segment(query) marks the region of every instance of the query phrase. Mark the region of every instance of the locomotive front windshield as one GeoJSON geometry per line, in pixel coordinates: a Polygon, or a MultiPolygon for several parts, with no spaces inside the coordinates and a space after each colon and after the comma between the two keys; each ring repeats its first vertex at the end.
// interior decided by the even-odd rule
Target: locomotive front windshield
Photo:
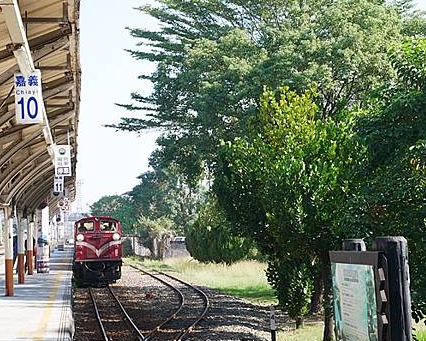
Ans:
{"type": "Polygon", "coordinates": [[[116,223],[113,221],[109,221],[105,220],[100,222],[100,230],[104,232],[111,231],[109,232],[113,232],[117,231],[116,223]]]}
{"type": "Polygon", "coordinates": [[[76,233],[97,232],[108,232],[117,233],[115,232],[121,233],[119,222],[113,219],[104,217],[94,217],[91,219],[85,219],[76,223],[76,233]]]}
{"type": "Polygon", "coordinates": [[[87,221],[85,222],[81,222],[78,227],[78,231],[81,232],[85,232],[94,231],[94,222],[92,221],[87,221]]]}

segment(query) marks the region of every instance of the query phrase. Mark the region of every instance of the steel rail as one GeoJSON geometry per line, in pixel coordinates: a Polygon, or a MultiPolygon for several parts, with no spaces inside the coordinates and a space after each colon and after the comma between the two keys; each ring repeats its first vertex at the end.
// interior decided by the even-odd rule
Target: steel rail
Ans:
{"type": "Polygon", "coordinates": [[[113,291],[111,287],[111,286],[108,285],[107,287],[109,291],[116,301],[116,302],[120,308],[120,309],[133,329],[138,336],[138,340],[140,341],[144,341],[146,340],[144,336],[142,334],[139,329],[134,323],[132,319],[131,319],[119,300],[113,291]]]}
{"type": "Polygon", "coordinates": [[[94,295],[92,289],[93,288],[89,288],[90,297],[92,301],[93,306],[95,311],[96,317],[103,336],[104,341],[110,341],[108,335],[107,337],[106,331],[104,327],[101,319],[100,316],[94,295]]]}
{"type": "MultiPolygon", "coordinates": [[[[181,341],[189,332],[193,330],[196,325],[203,319],[207,312],[209,308],[210,303],[208,297],[203,291],[196,287],[180,279],[173,276],[157,270],[157,273],[176,281],[184,285],[193,289],[200,294],[204,302],[204,308],[202,312],[195,321],[188,327],[182,330],[178,336],[172,341],[181,341]]],[[[135,266],[129,265],[139,271],[152,277],[159,281],[168,286],[177,292],[179,292],[181,296],[181,303],[178,309],[165,321],[151,331],[145,338],[146,341],[150,340],[154,335],[157,332],[165,325],[176,317],[184,305],[184,298],[182,292],[174,286],[166,281],[151,273],[135,266]]]]}
{"type": "Polygon", "coordinates": [[[168,317],[167,319],[158,325],[153,329],[145,336],[145,340],[147,341],[151,339],[157,331],[158,331],[165,325],[176,317],[179,312],[180,312],[184,305],[185,301],[184,297],[181,291],[169,283],[158,277],[150,273],[149,272],[137,267],[129,264],[129,266],[147,275],[148,275],[164,284],[165,285],[169,287],[177,293],[179,297],[179,307],[175,310],[173,314],[168,317]]]}
{"type": "Polygon", "coordinates": [[[174,280],[179,282],[192,288],[199,293],[202,297],[205,304],[203,311],[195,322],[190,326],[183,331],[181,333],[176,340],[177,341],[182,340],[184,336],[185,336],[203,319],[207,312],[209,308],[210,303],[208,297],[203,291],[196,287],[178,278],[160,271],[157,272],[161,274],[174,280]]]}
{"type": "MultiPolygon", "coordinates": [[[[145,341],[144,337],[139,330],[127,313],[119,300],[109,285],[108,284],[107,288],[112,297],[114,298],[124,316],[125,316],[125,320],[129,323],[133,330],[137,335],[138,340],[141,341],[145,341]]],[[[103,335],[104,341],[110,341],[104,326],[102,322],[96,302],[95,296],[91,287],[89,290],[90,295],[94,308],[97,320],[103,335]]]]}

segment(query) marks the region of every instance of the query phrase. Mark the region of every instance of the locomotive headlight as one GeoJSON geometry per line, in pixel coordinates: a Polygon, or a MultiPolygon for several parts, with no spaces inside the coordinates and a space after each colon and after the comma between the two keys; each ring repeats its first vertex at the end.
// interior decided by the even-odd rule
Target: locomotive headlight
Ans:
{"type": "Polygon", "coordinates": [[[118,233],[114,233],[112,238],[114,238],[112,239],[116,241],[120,240],[120,235],[118,233]]]}
{"type": "Polygon", "coordinates": [[[79,234],[76,236],[76,240],[80,242],[84,240],[84,238],[83,234],[79,234]]]}

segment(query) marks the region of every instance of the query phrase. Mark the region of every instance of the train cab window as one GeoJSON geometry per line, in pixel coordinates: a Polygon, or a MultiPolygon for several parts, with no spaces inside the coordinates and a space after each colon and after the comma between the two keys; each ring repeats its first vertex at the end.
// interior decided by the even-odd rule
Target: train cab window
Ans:
{"type": "Polygon", "coordinates": [[[103,231],[108,231],[115,232],[116,230],[116,224],[115,222],[107,221],[101,221],[100,226],[100,230],[103,231]]]}
{"type": "Polygon", "coordinates": [[[83,232],[94,231],[94,223],[89,221],[90,222],[83,222],[79,224],[78,229],[79,232],[83,232]]]}

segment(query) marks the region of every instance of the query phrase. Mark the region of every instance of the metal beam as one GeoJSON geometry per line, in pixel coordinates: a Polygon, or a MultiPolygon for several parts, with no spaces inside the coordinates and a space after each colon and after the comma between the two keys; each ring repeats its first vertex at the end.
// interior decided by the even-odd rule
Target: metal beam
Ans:
{"type": "Polygon", "coordinates": [[[64,24],[68,23],[67,19],[55,17],[22,17],[22,19],[23,23],[36,24],[53,24],[57,23],[60,24],[64,24]]]}
{"type": "MultiPolygon", "coordinates": [[[[58,29],[41,36],[37,37],[33,39],[29,39],[28,43],[31,50],[40,49],[47,44],[52,43],[63,37],[69,36],[72,32],[71,24],[67,24],[58,29]]],[[[6,47],[6,49],[0,51],[0,61],[11,58],[14,55],[13,50],[15,47],[13,44],[6,47]]],[[[2,6],[3,9],[7,6],[2,6]]],[[[0,5],[1,7],[1,2],[0,5]]]]}
{"type": "Polygon", "coordinates": [[[20,205],[24,207],[33,199],[38,196],[40,191],[47,186],[49,186],[49,183],[52,181],[54,173],[53,172],[53,166],[51,170],[52,171],[52,175],[51,173],[52,178],[48,175],[47,174],[44,178],[36,180],[31,183],[31,186],[28,186],[16,196],[16,202],[22,204],[20,205]]]}
{"type": "MultiPolygon", "coordinates": [[[[0,168],[20,150],[26,147],[27,144],[41,135],[42,132],[38,131],[36,131],[19,143],[18,143],[14,145],[5,152],[0,158],[0,168]]],[[[51,124],[52,128],[59,123],[74,116],[75,114],[74,110],[68,111],[70,110],[60,110],[64,113],[62,115],[58,115],[58,117],[53,120],[52,120],[51,124]]]]}
{"type": "MultiPolygon", "coordinates": [[[[32,49],[32,57],[35,62],[40,60],[45,57],[57,51],[69,46],[69,39],[66,35],[66,37],[60,37],[55,41],[44,45],[35,49],[32,49]]],[[[4,83],[13,77],[14,73],[19,71],[19,65],[17,64],[0,74],[0,85],[4,83]]]]}
{"type": "MultiPolygon", "coordinates": [[[[37,194],[31,197],[31,200],[26,201],[25,203],[28,208],[32,208],[35,209],[40,203],[43,199],[48,198],[51,191],[51,188],[47,186],[49,186],[49,181],[45,181],[47,180],[47,177],[43,184],[46,189],[42,192],[40,192],[40,190],[44,186],[39,186],[40,189],[36,191],[33,192],[37,194]],[[29,204],[26,203],[29,202],[29,204]]],[[[73,182],[74,181],[70,180],[65,182],[64,187],[69,189],[71,187],[68,185],[73,185],[73,182]]],[[[48,202],[49,207],[52,203],[53,204],[59,200],[60,199],[53,198],[55,199],[51,202],[48,202]]],[[[74,189],[70,189],[72,190],[69,190],[71,195],[70,195],[69,199],[73,198],[73,194],[74,189]]]]}
{"type": "Polygon", "coordinates": [[[16,194],[23,188],[24,188],[29,184],[31,183],[30,179],[32,180],[37,178],[39,176],[43,175],[50,168],[46,168],[50,163],[50,158],[48,158],[34,168],[16,184],[15,183],[12,189],[6,196],[5,202],[10,203],[15,195],[16,194]]]}
{"type": "Polygon", "coordinates": [[[70,66],[66,65],[59,65],[57,66],[47,65],[45,66],[39,66],[38,68],[42,71],[70,71],[70,66]]]}
{"type": "Polygon", "coordinates": [[[23,191],[17,194],[16,198],[21,202],[21,207],[25,207],[30,208],[29,203],[33,203],[35,201],[39,201],[48,196],[52,188],[53,184],[53,178],[54,174],[53,165],[50,165],[42,175],[43,177],[38,176],[36,180],[31,182],[31,186],[26,186],[23,191]],[[26,190],[31,190],[27,197],[26,196],[24,200],[24,194],[26,190]],[[34,188],[30,188],[37,182],[34,188]]]}
{"type": "Polygon", "coordinates": [[[21,16],[19,6],[16,0],[0,0],[0,5],[2,9],[11,40],[13,45],[11,50],[17,60],[21,72],[27,76],[34,68],[34,64],[32,59],[30,50],[24,27],[21,16]]]}
{"type": "MultiPolygon", "coordinates": [[[[38,158],[46,152],[45,148],[31,154],[28,158],[24,159],[21,163],[15,166],[5,177],[0,183],[0,193],[2,193],[4,188],[5,188],[8,183],[17,176],[17,174],[21,173],[23,169],[25,169],[28,165],[29,164],[38,158]]],[[[65,142],[67,139],[67,134],[62,134],[61,133],[60,138],[57,138],[56,142],[60,144],[61,143],[65,142]]]]}
{"type": "Polygon", "coordinates": [[[0,133],[0,146],[1,146],[6,143],[11,142],[10,140],[16,140],[16,136],[21,134],[24,129],[28,127],[22,126],[15,126],[8,129],[3,132],[0,133]]]}
{"type": "MultiPolygon", "coordinates": [[[[5,1],[9,1],[13,4],[1,7],[3,11],[6,23],[13,46],[13,53],[17,61],[21,73],[27,76],[32,73],[35,69],[29,45],[18,5],[17,0],[0,0],[0,5],[6,3],[5,1]]],[[[40,104],[43,117],[42,130],[50,157],[51,162],[54,163],[54,156],[50,146],[54,145],[53,137],[52,136],[46,111],[43,100],[40,104]]]]}
{"type": "Polygon", "coordinates": [[[41,178],[39,176],[36,180],[38,181],[32,181],[31,186],[28,186],[16,196],[17,202],[21,202],[21,207],[29,207],[29,203],[41,200],[49,195],[53,185],[53,181],[54,171],[52,164],[43,175],[45,176],[41,178]],[[29,194],[26,197],[25,194],[29,194]]]}
{"type": "Polygon", "coordinates": [[[43,192],[29,203],[28,206],[30,208],[33,210],[35,210],[41,203],[44,199],[48,199],[50,191],[50,189],[48,189],[43,192]]]}

